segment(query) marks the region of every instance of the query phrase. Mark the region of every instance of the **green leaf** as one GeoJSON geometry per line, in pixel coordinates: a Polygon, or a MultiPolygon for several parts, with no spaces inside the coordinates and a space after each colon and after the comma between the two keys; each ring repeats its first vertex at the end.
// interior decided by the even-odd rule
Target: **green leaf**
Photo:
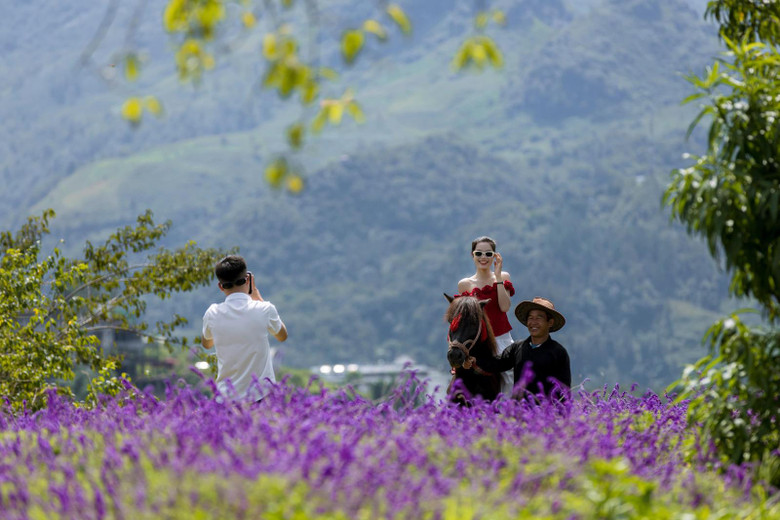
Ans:
{"type": "Polygon", "coordinates": [[[315,101],[319,93],[319,84],[315,81],[308,81],[302,89],[302,93],[301,100],[305,106],[315,101]]]}
{"type": "Polygon", "coordinates": [[[289,192],[295,194],[300,193],[305,187],[305,182],[303,177],[296,173],[294,173],[289,176],[287,181],[286,186],[289,192]]]}
{"type": "Polygon", "coordinates": [[[709,67],[709,73],[703,84],[704,88],[708,89],[712,87],[717,81],[719,77],[720,72],[719,71],[719,63],[717,60],[710,69],[709,67]]]}
{"type": "Polygon", "coordinates": [[[385,40],[387,37],[387,33],[383,26],[377,21],[372,19],[368,19],[363,24],[363,28],[365,31],[375,35],[381,40],[385,40]]]}
{"type": "Polygon", "coordinates": [[[488,58],[488,53],[482,41],[475,40],[471,46],[470,51],[470,58],[473,62],[478,68],[482,68],[487,60],[488,58]]]}
{"type": "Polygon", "coordinates": [[[407,34],[411,33],[412,29],[411,23],[402,8],[397,4],[390,4],[386,9],[387,14],[391,17],[392,20],[396,23],[403,33],[407,34]]]}
{"type": "Polygon", "coordinates": [[[495,68],[501,68],[503,65],[503,56],[501,52],[498,48],[493,39],[486,37],[482,37],[482,43],[488,58],[491,64],[495,68]]]}
{"type": "Polygon", "coordinates": [[[342,38],[341,50],[346,62],[349,64],[353,63],[355,59],[363,47],[364,43],[364,33],[360,30],[348,30],[343,33],[342,38]]]}
{"type": "Polygon", "coordinates": [[[277,43],[277,38],[275,34],[271,33],[264,34],[262,45],[262,52],[264,57],[268,60],[275,60],[279,55],[279,51],[277,43]]]}
{"type": "Polygon", "coordinates": [[[287,134],[288,142],[293,149],[297,149],[301,148],[305,131],[304,127],[302,123],[297,123],[288,127],[287,134]]]}
{"type": "Polygon", "coordinates": [[[358,103],[354,101],[350,101],[346,106],[347,110],[356,122],[361,123],[365,122],[365,116],[362,109],[358,103]]]}
{"type": "Polygon", "coordinates": [[[504,12],[500,10],[494,10],[492,13],[492,17],[493,19],[497,24],[502,26],[506,24],[506,17],[504,12]]]}
{"type": "Polygon", "coordinates": [[[148,96],[144,98],[144,108],[150,112],[157,117],[161,117],[163,114],[163,107],[159,100],[154,96],[148,96]]]}
{"type": "Polygon", "coordinates": [[[245,28],[249,29],[255,26],[257,22],[255,15],[250,11],[245,11],[242,15],[242,23],[245,28]]]}
{"type": "Polygon", "coordinates": [[[452,60],[452,68],[456,71],[462,70],[465,67],[469,60],[470,55],[471,43],[469,39],[461,44],[452,60]]]}
{"type": "Polygon", "coordinates": [[[708,109],[702,109],[697,115],[694,119],[689,125],[685,135],[685,139],[688,140],[702,118],[710,112],[708,109]]]}
{"type": "Polygon", "coordinates": [[[324,108],[322,108],[315,117],[312,122],[312,132],[316,134],[320,132],[324,127],[327,122],[328,115],[328,111],[324,108]]]}
{"type": "Polygon", "coordinates": [[[138,77],[140,69],[140,62],[137,55],[133,53],[126,54],[125,63],[125,76],[128,81],[135,81],[138,77]]]}
{"type": "Polygon", "coordinates": [[[139,124],[142,118],[143,110],[143,105],[141,99],[137,97],[131,97],[124,102],[121,109],[121,114],[123,118],[134,124],[139,124]]]}
{"type": "Polygon", "coordinates": [[[282,183],[288,172],[288,167],[287,160],[283,157],[273,161],[266,167],[265,174],[265,179],[272,187],[277,188],[281,187],[282,183]]]}
{"type": "Polygon", "coordinates": [[[328,106],[328,121],[332,124],[336,125],[340,124],[343,116],[344,110],[344,104],[339,102],[340,103],[335,103],[328,106]]]}
{"type": "Polygon", "coordinates": [[[692,94],[684,99],[681,103],[683,105],[688,103],[697,99],[699,99],[707,95],[707,94],[703,92],[700,92],[692,94]]]}
{"type": "Polygon", "coordinates": [[[481,11],[476,16],[474,22],[475,27],[479,30],[484,29],[486,26],[489,18],[487,12],[481,11]]]}
{"type": "Polygon", "coordinates": [[[326,79],[333,81],[337,80],[339,76],[337,71],[331,68],[325,67],[321,67],[318,71],[320,76],[326,79]]]}

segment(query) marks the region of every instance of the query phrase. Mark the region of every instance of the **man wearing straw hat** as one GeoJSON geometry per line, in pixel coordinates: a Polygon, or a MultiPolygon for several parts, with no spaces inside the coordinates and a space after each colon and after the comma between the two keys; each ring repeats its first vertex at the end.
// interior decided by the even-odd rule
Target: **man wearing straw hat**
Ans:
{"type": "Polygon", "coordinates": [[[571,386],[570,360],[566,349],[559,343],[550,337],[550,333],[561,329],[565,324],[565,317],[556,310],[552,302],[545,298],[537,297],[530,301],[523,301],[516,306],[515,313],[517,319],[528,328],[530,336],[522,341],[516,341],[504,350],[500,357],[480,360],[480,368],[489,372],[502,372],[510,369],[514,370],[515,394],[519,391],[518,384],[522,379],[525,383],[524,388],[529,392],[535,394],[541,392],[551,397],[561,385],[567,389],[571,386]],[[525,370],[530,370],[530,374],[525,370]]]}

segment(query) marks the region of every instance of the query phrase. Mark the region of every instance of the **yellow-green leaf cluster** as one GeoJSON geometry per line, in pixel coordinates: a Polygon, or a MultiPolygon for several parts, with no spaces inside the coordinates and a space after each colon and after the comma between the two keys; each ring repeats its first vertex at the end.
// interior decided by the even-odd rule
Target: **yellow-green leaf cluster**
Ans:
{"type": "Polygon", "coordinates": [[[189,38],[180,45],[176,53],[176,61],[179,78],[183,81],[199,81],[205,71],[212,69],[215,65],[215,61],[213,55],[207,51],[204,44],[201,40],[193,38],[189,38]]]}
{"type": "Polygon", "coordinates": [[[245,11],[242,15],[242,23],[247,29],[251,28],[255,26],[257,22],[255,15],[250,11],[245,11]]]}
{"type": "Polygon", "coordinates": [[[458,71],[468,68],[484,69],[487,64],[499,70],[503,65],[503,56],[500,50],[495,43],[492,38],[482,35],[476,35],[465,40],[456,53],[452,63],[453,68],[458,71]]]}
{"type": "Polygon", "coordinates": [[[280,157],[275,160],[266,167],[265,174],[266,181],[274,188],[278,189],[285,188],[291,193],[295,194],[301,192],[305,186],[305,182],[303,176],[294,168],[290,164],[286,157],[280,157]]]}
{"type": "Polygon", "coordinates": [[[385,40],[387,37],[387,32],[382,24],[376,20],[372,19],[364,21],[362,28],[367,32],[373,34],[381,40],[385,40]]]}
{"type": "Polygon", "coordinates": [[[288,142],[293,149],[298,149],[302,147],[305,133],[305,128],[303,124],[299,122],[290,126],[287,130],[287,136],[288,142]]]}
{"type": "Polygon", "coordinates": [[[492,13],[492,17],[494,22],[499,25],[502,26],[506,25],[506,17],[504,12],[500,10],[493,10],[492,13]]]}
{"type": "Polygon", "coordinates": [[[137,54],[133,53],[128,53],[125,57],[124,64],[125,62],[125,76],[128,81],[134,81],[138,78],[140,71],[140,60],[137,54]]]}
{"type": "Polygon", "coordinates": [[[124,102],[121,109],[121,114],[123,118],[134,124],[139,124],[142,118],[143,108],[141,99],[137,97],[131,97],[124,102]]]}
{"type": "Polygon", "coordinates": [[[326,124],[339,125],[343,118],[345,112],[349,114],[356,122],[361,123],[365,121],[365,116],[360,106],[354,98],[354,92],[349,88],[340,99],[325,99],[320,104],[320,110],[312,122],[312,130],[316,133],[320,132],[326,124]]]}
{"type": "Polygon", "coordinates": [[[500,10],[493,10],[491,11],[480,11],[475,17],[474,21],[475,27],[479,30],[485,29],[491,20],[501,26],[506,25],[506,18],[504,12],[500,10]]]}
{"type": "MultiPolygon", "coordinates": [[[[366,33],[372,34],[381,41],[385,41],[388,37],[388,32],[382,23],[375,19],[367,19],[359,28],[353,29],[348,29],[343,32],[341,38],[341,52],[347,64],[352,64],[365,46],[366,40],[366,33]]],[[[396,24],[403,33],[407,34],[411,32],[411,23],[403,10],[396,4],[390,4],[385,11],[392,22],[396,24]]]]}
{"type": "Polygon", "coordinates": [[[209,41],[215,36],[218,24],[225,18],[225,9],[224,0],[169,0],[163,14],[163,21],[166,31],[173,33],[184,33],[191,37],[199,37],[209,41]]]}
{"type": "Polygon", "coordinates": [[[288,27],[284,26],[277,31],[265,34],[263,38],[262,50],[263,56],[269,64],[263,82],[263,87],[275,89],[282,98],[288,98],[295,92],[299,93],[301,101],[305,105],[312,103],[317,97],[319,93],[319,79],[312,67],[302,60],[299,55],[298,42],[292,35],[288,27]]]}
{"type": "Polygon", "coordinates": [[[349,64],[353,63],[355,59],[363,47],[365,40],[363,32],[357,29],[352,29],[344,32],[341,39],[341,48],[345,61],[349,64]]]}
{"type": "MultiPolygon", "coordinates": [[[[176,63],[180,79],[184,81],[199,81],[204,71],[211,69],[214,65],[213,55],[205,49],[205,44],[214,39],[219,25],[224,19],[226,15],[225,0],[169,0],[163,14],[163,26],[170,33],[182,33],[184,37],[176,52],[176,63]]],[[[249,26],[254,21],[245,16],[244,23],[249,26]]]]}
{"type": "Polygon", "coordinates": [[[399,28],[403,33],[407,34],[411,33],[412,29],[411,23],[409,19],[401,7],[397,4],[391,4],[385,9],[390,18],[396,23],[399,28]]]}
{"type": "Polygon", "coordinates": [[[135,125],[139,124],[142,120],[143,114],[146,110],[158,118],[163,115],[163,107],[159,100],[153,96],[147,96],[143,98],[137,97],[128,98],[121,107],[121,114],[124,119],[135,125]]]}

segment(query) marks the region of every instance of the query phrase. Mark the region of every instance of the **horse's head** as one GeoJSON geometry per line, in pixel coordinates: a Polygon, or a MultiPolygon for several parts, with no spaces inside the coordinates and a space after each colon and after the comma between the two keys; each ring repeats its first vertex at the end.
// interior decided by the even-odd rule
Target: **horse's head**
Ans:
{"type": "Polygon", "coordinates": [[[447,360],[454,369],[461,367],[468,356],[473,355],[472,350],[475,346],[487,343],[489,353],[496,354],[495,341],[491,327],[484,312],[484,307],[490,300],[479,300],[475,297],[465,296],[454,298],[444,294],[450,304],[445,315],[445,319],[449,324],[447,360]]]}

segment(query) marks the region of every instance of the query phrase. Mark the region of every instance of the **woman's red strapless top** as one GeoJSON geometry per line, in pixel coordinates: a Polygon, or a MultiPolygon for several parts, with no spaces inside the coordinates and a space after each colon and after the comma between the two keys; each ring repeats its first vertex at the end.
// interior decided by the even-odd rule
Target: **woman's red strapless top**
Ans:
{"type": "MultiPolygon", "coordinates": [[[[499,307],[496,283],[485,286],[481,288],[475,288],[470,292],[465,292],[456,296],[473,296],[480,300],[490,300],[484,308],[489,320],[495,336],[499,336],[512,330],[506,313],[501,311],[499,307]]],[[[504,285],[510,297],[515,293],[512,283],[509,281],[503,281],[504,285]]]]}

